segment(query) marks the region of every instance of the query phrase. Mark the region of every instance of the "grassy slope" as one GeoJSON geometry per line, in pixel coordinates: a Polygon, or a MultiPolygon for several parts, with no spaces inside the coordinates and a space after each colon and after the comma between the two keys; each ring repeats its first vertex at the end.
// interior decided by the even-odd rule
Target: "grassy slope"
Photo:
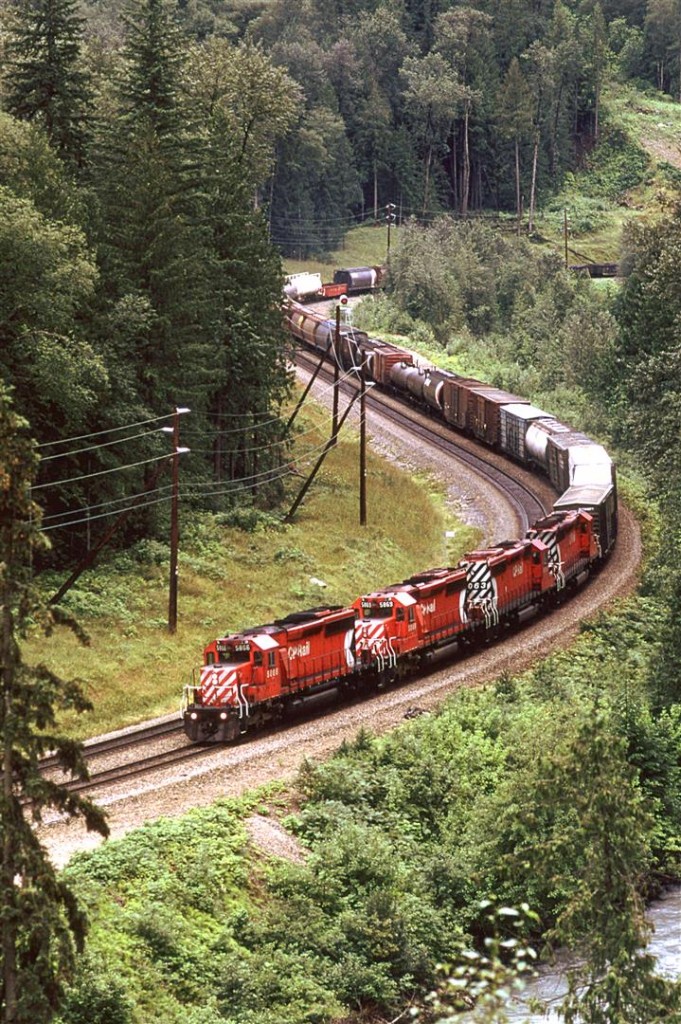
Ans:
{"type": "Polygon", "coordinates": [[[612,83],[603,94],[603,139],[612,144],[615,132],[627,141],[612,149],[596,150],[585,156],[585,166],[581,172],[569,177],[561,194],[553,198],[537,219],[539,231],[562,255],[564,211],[568,213],[570,260],[579,263],[586,258],[596,262],[618,261],[623,230],[630,224],[657,216],[681,186],[681,106],[663,95],[650,90],[645,93],[628,84],[612,83]]]}
{"type": "MultiPolygon", "coordinates": [[[[67,677],[80,676],[95,707],[92,713],[64,723],[78,736],[91,735],[178,709],[182,686],[199,663],[203,645],[216,635],[263,622],[304,607],[350,602],[362,592],[436,563],[452,561],[475,543],[474,533],[459,525],[454,543],[445,541],[445,530],[453,528],[433,481],[419,480],[370,455],[368,489],[368,527],[358,528],[357,439],[346,432],[346,439],[329,457],[292,525],[282,526],[273,521],[251,533],[219,524],[215,519],[182,512],[178,633],[171,637],[166,630],[168,550],[161,544],[144,545],[144,558],[126,554],[85,574],[66,599],[92,637],[91,647],[83,648],[68,631],[58,632],[46,648],[43,640],[28,645],[27,658],[42,661],[47,650],[50,668],[67,677]]],[[[306,427],[315,431],[298,442],[306,451],[323,440],[329,425],[318,411],[308,414],[306,427]]],[[[291,477],[289,503],[302,485],[304,477],[291,477]]]]}
{"type": "MultiPolygon", "coordinates": [[[[323,282],[332,281],[334,269],[361,266],[376,266],[385,264],[387,256],[387,229],[385,225],[366,225],[355,229],[347,235],[343,247],[333,253],[327,261],[317,259],[304,261],[289,259],[284,260],[285,273],[296,273],[304,271],[321,273],[323,282]]],[[[398,244],[399,236],[399,228],[394,226],[391,230],[391,247],[398,244]]]]}

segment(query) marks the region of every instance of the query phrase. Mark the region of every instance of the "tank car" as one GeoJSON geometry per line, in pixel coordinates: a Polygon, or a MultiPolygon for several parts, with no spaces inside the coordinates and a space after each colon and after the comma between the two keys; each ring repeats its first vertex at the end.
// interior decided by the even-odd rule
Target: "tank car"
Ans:
{"type": "Polygon", "coordinates": [[[407,363],[401,362],[393,365],[390,370],[390,382],[393,387],[406,396],[410,396],[418,404],[424,402],[424,391],[426,380],[426,372],[423,368],[416,366],[411,361],[407,363]]]}
{"type": "Polygon", "coordinates": [[[520,403],[513,403],[500,407],[500,450],[521,463],[527,463],[531,458],[527,443],[527,438],[531,425],[537,421],[546,422],[552,419],[549,414],[530,404],[520,403]]]}
{"type": "Polygon", "coordinates": [[[427,367],[423,390],[423,397],[426,404],[430,409],[442,414],[444,409],[444,395],[445,383],[452,378],[456,378],[456,374],[433,367],[427,367]]]}
{"type": "Polygon", "coordinates": [[[356,268],[339,269],[334,272],[333,283],[343,285],[348,294],[356,294],[362,292],[374,290],[377,286],[379,281],[379,270],[375,267],[354,267],[356,268]]]}
{"type": "Polygon", "coordinates": [[[382,386],[386,386],[390,384],[392,368],[399,363],[408,366],[413,365],[413,359],[410,353],[388,343],[380,342],[367,351],[366,365],[368,374],[371,380],[382,386]]]}
{"type": "Polygon", "coordinates": [[[310,298],[321,293],[323,287],[320,273],[301,272],[296,274],[286,275],[284,283],[284,294],[289,298],[295,300],[300,300],[310,298]]]}

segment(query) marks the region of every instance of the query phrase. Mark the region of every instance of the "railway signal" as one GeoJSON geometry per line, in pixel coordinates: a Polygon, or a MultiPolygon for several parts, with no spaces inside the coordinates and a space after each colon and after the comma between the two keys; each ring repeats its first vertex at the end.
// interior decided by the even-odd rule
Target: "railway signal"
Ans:
{"type": "Polygon", "coordinates": [[[396,210],[395,203],[388,203],[385,208],[386,210],[387,234],[387,257],[389,257],[391,242],[391,224],[395,223],[396,219],[395,208],[396,210]]]}

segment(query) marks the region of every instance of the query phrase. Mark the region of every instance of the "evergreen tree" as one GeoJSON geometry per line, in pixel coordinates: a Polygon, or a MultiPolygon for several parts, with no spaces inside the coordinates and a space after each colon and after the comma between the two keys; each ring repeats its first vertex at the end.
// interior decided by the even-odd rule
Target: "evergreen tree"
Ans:
{"type": "Polygon", "coordinates": [[[80,166],[85,159],[87,114],[90,102],[88,78],[80,63],[83,19],[77,14],[78,0],[26,0],[17,6],[16,21],[6,52],[8,79],[7,109],[21,119],[38,121],[43,124],[52,143],[63,158],[80,166]]]}
{"type": "Polygon", "coordinates": [[[50,1020],[74,958],[74,941],[81,946],[86,922],[71,892],[56,873],[31,824],[41,821],[45,809],[54,809],[68,817],[83,815],[88,828],[107,835],[105,820],[94,804],[40,773],[39,760],[48,751],[55,752],[63,769],[80,778],[88,777],[79,745],[53,732],[57,712],[68,708],[82,710],[89,707],[77,682],[64,682],[44,665],[28,666],[23,662],[20,645],[29,628],[38,623],[48,635],[56,623],[69,621],[56,608],[48,609],[32,585],[30,569],[34,550],[40,546],[40,511],[30,498],[38,458],[25,429],[27,424],[14,413],[6,390],[0,390],[0,651],[0,737],[2,741],[2,786],[0,792],[0,933],[2,960],[0,983],[0,1010],[4,1024],[41,1024],[50,1020]]]}
{"type": "Polygon", "coordinates": [[[512,140],[514,145],[514,166],[516,190],[516,211],[519,228],[522,214],[521,165],[521,145],[530,138],[532,127],[532,97],[522,73],[518,59],[514,57],[502,84],[498,115],[501,133],[504,137],[512,140]]]}
{"type": "Polygon", "coordinates": [[[103,297],[115,318],[131,304],[144,312],[135,335],[117,336],[109,346],[140,405],[149,412],[166,413],[176,404],[190,406],[198,417],[205,405],[212,336],[221,312],[212,300],[211,260],[201,173],[199,143],[181,108],[180,73],[182,62],[181,40],[169,6],[164,0],[135,0],[127,6],[127,38],[119,87],[119,107],[103,130],[97,153],[93,179],[101,201],[101,220],[97,230],[103,273],[103,297]]]}

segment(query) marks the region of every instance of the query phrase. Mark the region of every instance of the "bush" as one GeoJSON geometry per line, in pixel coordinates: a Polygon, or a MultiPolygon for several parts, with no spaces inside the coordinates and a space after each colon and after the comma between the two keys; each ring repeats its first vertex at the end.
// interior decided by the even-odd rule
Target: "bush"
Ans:
{"type": "Polygon", "coordinates": [[[76,984],[67,990],[57,1024],[133,1024],[133,1008],[118,981],[109,974],[89,964],[80,973],[76,984]]]}

